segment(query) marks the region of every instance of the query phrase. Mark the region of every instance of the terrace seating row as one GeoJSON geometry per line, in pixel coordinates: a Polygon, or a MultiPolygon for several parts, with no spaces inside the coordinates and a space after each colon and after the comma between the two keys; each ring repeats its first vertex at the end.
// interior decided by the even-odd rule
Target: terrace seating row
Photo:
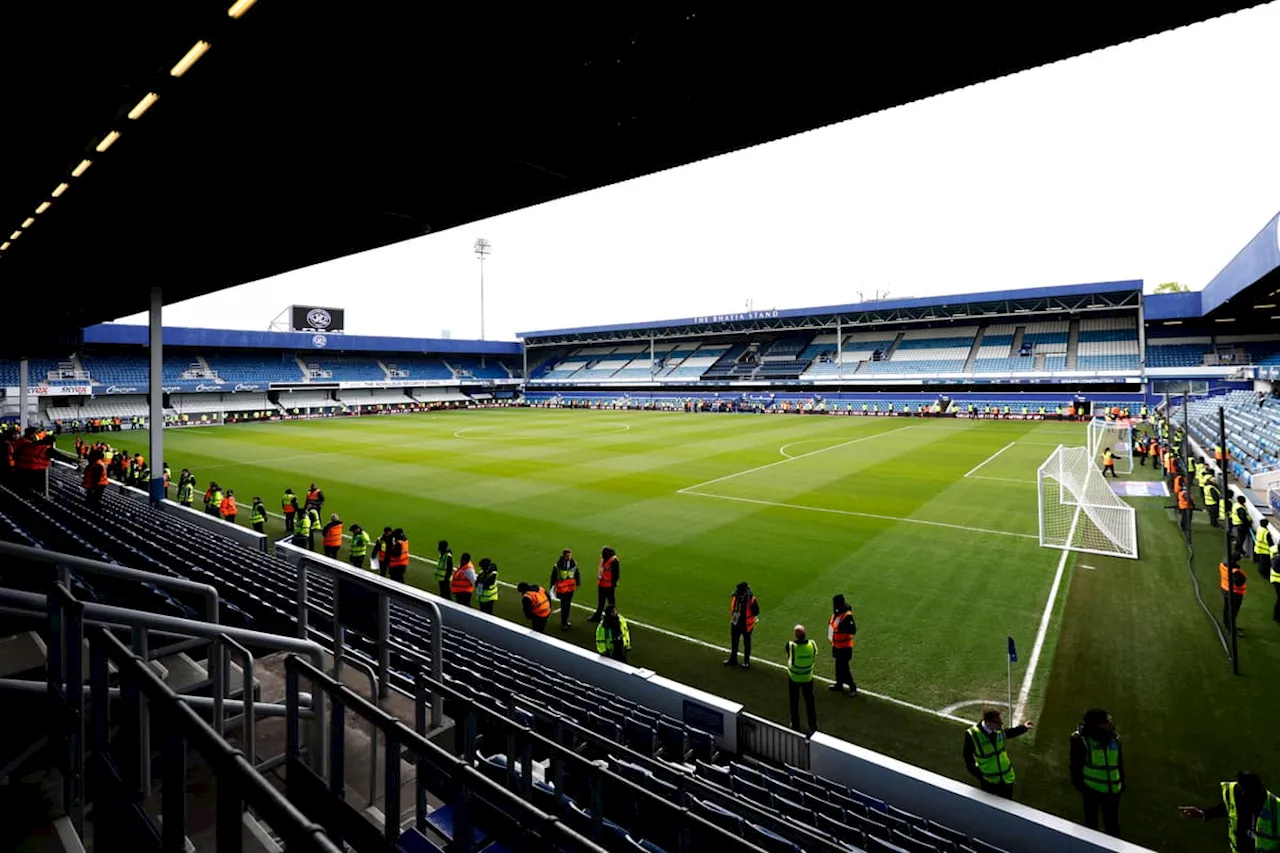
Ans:
{"type": "Polygon", "coordinates": [[[1202,447],[1209,448],[1218,443],[1217,409],[1223,407],[1227,431],[1227,448],[1231,456],[1230,469],[1233,475],[1247,486],[1252,484],[1253,475],[1280,469],[1280,401],[1266,399],[1262,408],[1258,407],[1255,395],[1248,391],[1235,391],[1227,394],[1194,400],[1188,404],[1189,431],[1202,447]]]}

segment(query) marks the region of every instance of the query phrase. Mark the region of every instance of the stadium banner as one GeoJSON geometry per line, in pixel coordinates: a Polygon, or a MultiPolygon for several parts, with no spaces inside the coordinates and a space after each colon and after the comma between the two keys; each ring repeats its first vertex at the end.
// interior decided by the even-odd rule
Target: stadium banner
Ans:
{"type": "Polygon", "coordinates": [[[343,332],[345,325],[345,310],[338,308],[329,308],[314,306],[301,306],[295,305],[290,307],[291,321],[291,329],[295,332],[311,332],[326,333],[343,332]]]}

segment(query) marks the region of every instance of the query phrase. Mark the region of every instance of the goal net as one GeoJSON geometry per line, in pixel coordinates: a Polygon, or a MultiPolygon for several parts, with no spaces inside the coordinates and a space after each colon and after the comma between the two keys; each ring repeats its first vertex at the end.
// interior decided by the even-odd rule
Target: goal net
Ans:
{"type": "Polygon", "coordinates": [[[1104,451],[1108,448],[1114,453],[1116,473],[1133,473],[1133,438],[1132,429],[1128,422],[1109,422],[1103,419],[1093,419],[1088,426],[1088,452],[1095,465],[1101,468],[1104,451]]]}
{"type": "Polygon", "coordinates": [[[1109,555],[1137,559],[1136,511],[1114,493],[1095,464],[1089,448],[1059,446],[1037,470],[1039,508],[1039,540],[1042,547],[1109,555]]]}

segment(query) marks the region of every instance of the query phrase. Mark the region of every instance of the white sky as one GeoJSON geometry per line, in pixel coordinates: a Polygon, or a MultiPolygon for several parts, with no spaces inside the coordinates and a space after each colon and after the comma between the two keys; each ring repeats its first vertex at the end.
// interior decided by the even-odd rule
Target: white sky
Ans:
{"type": "MultiPolygon", "coordinates": [[[[1280,2],[700,163],[233,288],[166,308],[165,325],[262,330],[290,303],[345,307],[348,333],[474,339],[480,332],[478,265],[471,246],[482,235],[494,245],[485,267],[486,338],[512,340],[516,332],[742,311],[750,298],[756,310],[853,303],[887,288],[893,298],[1136,278],[1149,285],[1173,279],[1199,290],[1280,208],[1280,2]]],[[[146,322],[140,314],[119,322],[146,322]]]]}

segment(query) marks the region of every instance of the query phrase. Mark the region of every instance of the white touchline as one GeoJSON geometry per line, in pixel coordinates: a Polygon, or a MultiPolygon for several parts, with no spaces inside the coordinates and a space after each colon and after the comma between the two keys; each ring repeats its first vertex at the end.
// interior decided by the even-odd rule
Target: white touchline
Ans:
{"type": "Polygon", "coordinates": [[[701,497],[740,502],[773,507],[869,518],[897,522],[955,529],[970,532],[1039,540],[1037,535],[987,529],[907,517],[900,517],[821,507],[776,502],[749,498],[680,490],[680,493],[695,497],[701,497]]]}
{"type": "Polygon", "coordinates": [[[1016,441],[1012,441],[994,453],[974,467],[963,476],[968,478],[987,464],[1015,445],[1016,441]]]}
{"type": "Polygon", "coordinates": [[[689,493],[704,486],[736,478],[745,475],[809,457],[815,455],[868,440],[885,436],[913,428],[912,426],[905,426],[883,432],[859,437],[854,439],[812,451],[719,477],[677,490],[677,493],[689,493]]]}
{"type": "MultiPolygon", "coordinates": [[[[1067,561],[1072,552],[1064,548],[1057,568],[1048,599],[1044,609],[1024,678],[1020,688],[1011,725],[1018,725],[1023,718],[1038,663],[1052,618],[1054,607],[1067,561]]],[[[1079,515],[1078,510],[1071,529],[1067,539],[1068,543],[1072,540],[1079,515]]]]}

